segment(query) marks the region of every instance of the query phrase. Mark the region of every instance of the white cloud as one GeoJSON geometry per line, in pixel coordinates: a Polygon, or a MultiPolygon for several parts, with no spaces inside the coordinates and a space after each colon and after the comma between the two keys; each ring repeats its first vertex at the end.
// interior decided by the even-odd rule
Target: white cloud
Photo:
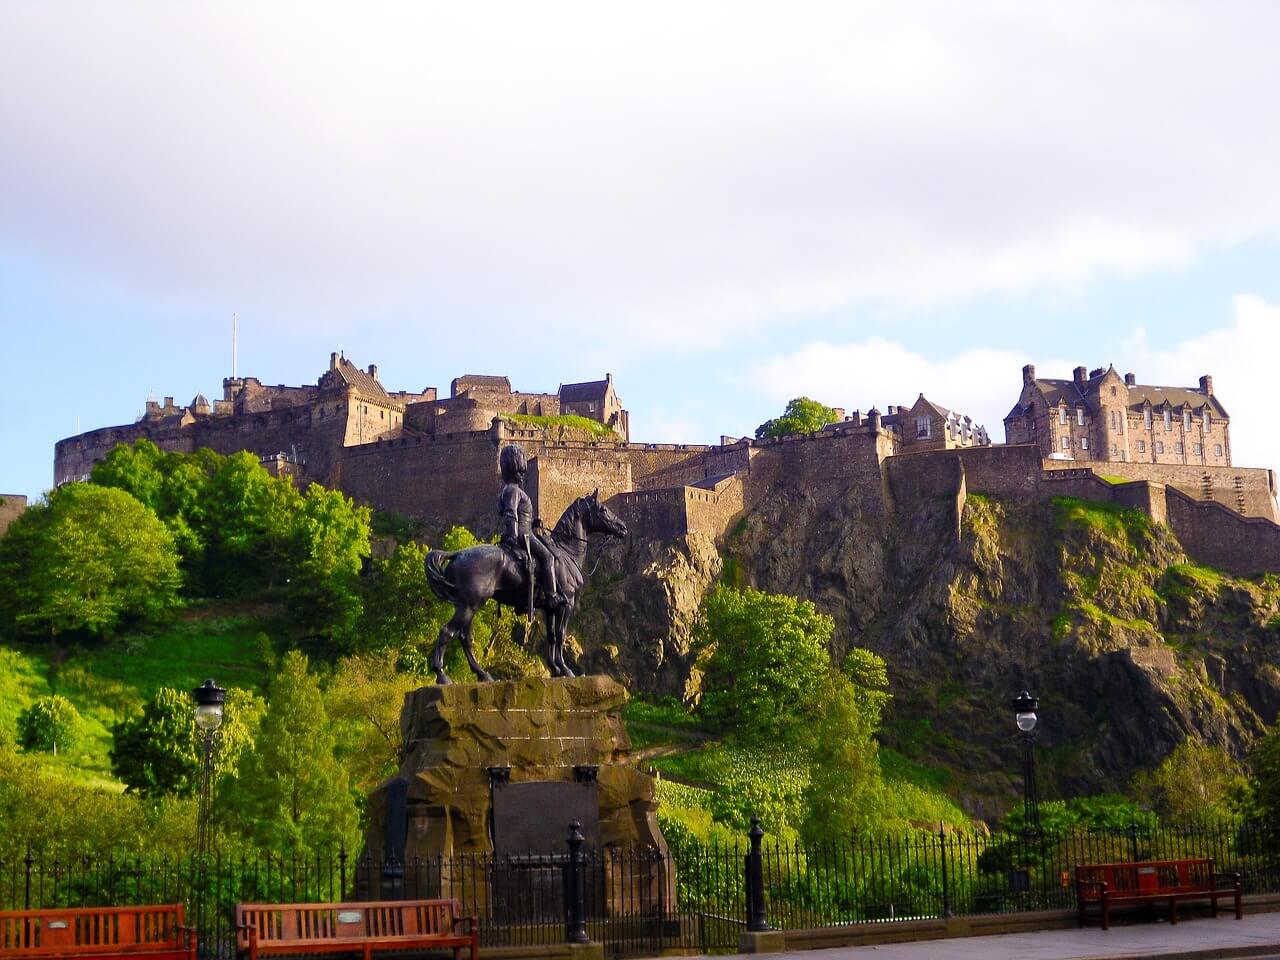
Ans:
{"type": "Polygon", "coordinates": [[[1280,217],[1272,160],[1280,150],[1280,114],[1257,108],[1259,91],[1276,89],[1278,6],[1169,4],[863,3],[535,4],[225,3],[209,6],[5,4],[0,15],[0,248],[178,297],[275,304],[319,323],[416,305],[435,318],[456,304],[510,326],[544,318],[582,329],[607,320],[638,343],[711,343],[742,329],[870,302],[911,305],[1047,287],[1074,291],[1098,275],[1183,265],[1204,249],[1277,229],[1280,217]]]}
{"type": "MultiPolygon", "coordinates": [[[[1034,359],[1008,351],[973,349],[939,360],[930,360],[896,341],[876,337],[845,344],[814,342],[751,369],[745,379],[777,407],[796,395],[808,395],[823,402],[865,412],[874,404],[883,412],[889,403],[911,406],[920,391],[936,403],[967,414],[986,426],[995,442],[1004,440],[1003,419],[1017,400],[1021,387],[1021,366],[1034,361],[1040,377],[1069,379],[1076,362],[1042,357],[1034,359]]],[[[1248,294],[1235,297],[1229,325],[1177,342],[1159,345],[1148,331],[1139,327],[1125,342],[1115,366],[1123,373],[1134,372],[1140,383],[1196,387],[1202,374],[1213,376],[1215,393],[1231,417],[1232,462],[1241,466],[1280,468],[1280,435],[1273,428],[1275,358],[1280,356],[1280,307],[1248,294]]]]}
{"type": "Polygon", "coordinates": [[[1177,343],[1163,344],[1146,329],[1138,329],[1125,345],[1139,382],[1194,386],[1205,373],[1213,377],[1215,393],[1229,414],[1233,464],[1280,469],[1280,436],[1274,428],[1276,357],[1280,356],[1280,307],[1251,294],[1234,297],[1232,324],[1177,343]]]}

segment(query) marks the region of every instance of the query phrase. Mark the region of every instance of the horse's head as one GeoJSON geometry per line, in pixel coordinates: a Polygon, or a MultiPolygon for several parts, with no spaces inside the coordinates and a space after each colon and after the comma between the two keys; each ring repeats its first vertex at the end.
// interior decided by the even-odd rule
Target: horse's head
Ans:
{"type": "Polygon", "coordinates": [[[619,538],[625,538],[628,533],[626,524],[600,500],[598,487],[590,496],[582,498],[584,509],[582,516],[585,529],[590,533],[602,533],[619,538]]]}

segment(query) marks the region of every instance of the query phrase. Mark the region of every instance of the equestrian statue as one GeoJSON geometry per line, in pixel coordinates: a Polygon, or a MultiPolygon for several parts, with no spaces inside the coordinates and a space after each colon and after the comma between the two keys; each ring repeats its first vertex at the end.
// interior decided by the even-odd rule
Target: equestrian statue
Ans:
{"type": "Polygon", "coordinates": [[[507,445],[500,451],[499,464],[504,485],[497,504],[503,533],[499,544],[483,544],[452,552],[430,550],[425,561],[426,576],[433,593],[456,608],[454,614],[439,633],[430,662],[439,684],[451,683],[443,668],[445,650],[454,636],[460,640],[472,672],[480,682],[494,679],[477,662],[472,649],[471,628],[476,611],[490,598],[527,616],[531,626],[534,609],[542,611],[547,631],[547,662],[553,677],[574,677],[564,658],[566,627],[586,580],[582,568],[589,534],[600,533],[620,538],[627,536],[626,524],[600,501],[598,490],[571,503],[549,534],[534,517],[532,501],[522,485],[527,471],[527,456],[518,445],[507,445]]]}

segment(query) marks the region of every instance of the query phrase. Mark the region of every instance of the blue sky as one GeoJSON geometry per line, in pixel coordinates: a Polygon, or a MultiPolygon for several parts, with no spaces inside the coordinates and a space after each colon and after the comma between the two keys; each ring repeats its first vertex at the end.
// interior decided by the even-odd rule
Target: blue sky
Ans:
{"type": "Polygon", "coordinates": [[[461,373],[505,373],[529,391],[613,372],[638,440],[708,441],[749,432],[799,393],[851,409],[911,402],[919,392],[984,422],[998,440],[1026,361],[1048,376],[1110,363],[1146,382],[1191,384],[1208,372],[1232,417],[1236,463],[1280,468],[1280,439],[1269,424],[1273,359],[1280,351],[1280,195],[1273,184],[1280,141],[1274,4],[1123,4],[724,4],[354,5],[226,3],[201,7],[123,2],[110,7],[10,4],[0,8],[0,335],[7,361],[0,385],[0,492],[38,494],[51,483],[53,442],[77,430],[133,421],[149,396],[217,396],[230,367],[231,313],[240,315],[239,371],[272,383],[313,383],[338,345],[358,364],[376,363],[390,388],[441,387],[461,373]]]}

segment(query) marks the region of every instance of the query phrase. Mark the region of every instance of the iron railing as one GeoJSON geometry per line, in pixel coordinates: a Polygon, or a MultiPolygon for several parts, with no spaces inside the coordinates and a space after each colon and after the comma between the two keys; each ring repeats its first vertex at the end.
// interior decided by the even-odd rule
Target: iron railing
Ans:
{"type": "Polygon", "coordinates": [[[1218,871],[1240,873],[1246,893],[1280,892],[1280,827],[1252,821],[1186,825],[985,836],[940,833],[836,840],[814,845],[781,845],[753,833],[739,846],[672,845],[671,849],[564,849],[523,856],[480,854],[395,861],[353,856],[343,850],[305,854],[260,852],[167,858],[24,849],[0,858],[0,909],[185,902],[199,932],[203,956],[233,957],[235,904],[455,897],[479,920],[483,946],[547,945],[586,935],[616,957],[654,955],[667,950],[725,951],[736,948],[739,933],[747,929],[795,929],[937,917],[1071,908],[1075,905],[1074,864],[1213,856],[1218,871]]]}

